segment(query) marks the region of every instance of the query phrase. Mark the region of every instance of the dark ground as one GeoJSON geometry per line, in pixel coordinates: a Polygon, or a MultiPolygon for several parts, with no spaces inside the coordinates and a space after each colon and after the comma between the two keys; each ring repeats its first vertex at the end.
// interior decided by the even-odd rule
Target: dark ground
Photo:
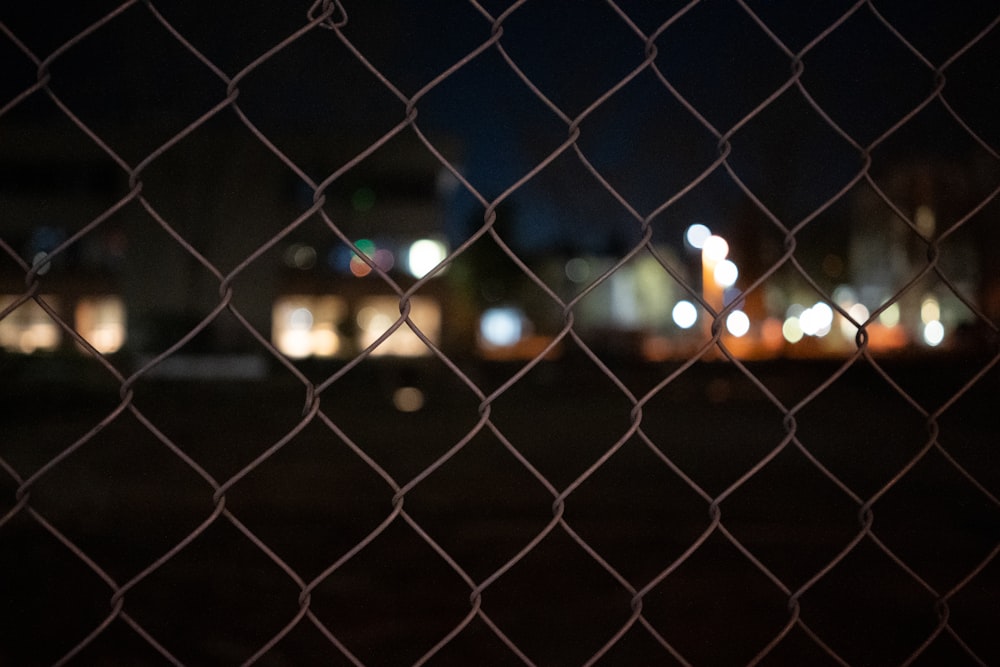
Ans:
{"type": "MultiPolygon", "coordinates": [[[[736,489],[731,485],[786,438],[782,412],[730,363],[696,365],[643,404],[641,428],[608,462],[574,485],[630,428],[630,401],[590,363],[569,360],[542,364],[491,405],[492,422],[556,490],[573,489],[565,501],[565,524],[638,591],[654,580],[711,526],[710,502],[668,468],[650,443],[720,504],[722,525],[793,593],[805,585],[860,533],[859,503],[818,470],[793,443],[736,489]]],[[[884,494],[878,492],[929,442],[928,420],[861,362],[795,414],[796,438],[864,502],[879,494],[873,508],[873,534],[910,569],[909,573],[868,537],[799,596],[801,619],[849,665],[899,665],[933,635],[946,608],[948,624],[915,664],[977,664],[961,643],[987,664],[999,664],[1000,556],[964,581],[1000,544],[1000,470],[995,453],[1000,432],[1000,379],[995,367],[937,419],[940,446],[979,480],[984,495],[935,448],[884,494]]],[[[477,583],[490,578],[552,520],[553,495],[484,427],[463,449],[406,493],[401,516],[312,590],[309,610],[365,665],[411,665],[461,622],[470,611],[470,586],[412,529],[408,516],[477,583]]],[[[127,583],[213,514],[213,488],[127,411],[31,486],[30,505],[119,583],[127,583]]],[[[239,665],[296,617],[300,587],[222,514],[191,544],[126,592],[123,611],[186,665],[239,665]]],[[[318,418],[228,490],[224,507],[309,583],[392,515],[393,488],[318,418]]],[[[630,619],[630,593],[574,540],[564,525],[556,525],[538,545],[482,592],[482,610],[538,665],[578,665],[593,655],[630,619]]],[[[693,665],[746,664],[792,620],[788,593],[761,572],[717,528],[694,553],[642,598],[643,619],[693,665]]],[[[402,487],[476,427],[480,400],[441,366],[367,363],[351,371],[321,395],[322,412],[402,487]],[[396,411],[389,396],[402,383],[422,387],[427,404],[415,414],[396,411]]],[[[22,509],[0,527],[0,665],[51,665],[84,638],[111,612],[112,588],[22,509]]],[[[133,406],[221,484],[238,473],[299,423],[306,392],[294,379],[277,372],[270,380],[225,383],[140,380],[133,406]]],[[[117,407],[118,387],[94,368],[2,359],[0,457],[25,480],[117,407]]],[[[983,367],[983,360],[886,361],[887,372],[929,412],[937,410],[983,367]]],[[[80,653],[73,665],[168,665],[121,617],[80,653]]],[[[510,666],[521,662],[477,617],[429,664],[510,666]]],[[[791,408],[838,369],[836,362],[782,362],[750,366],[759,379],[791,408]]],[[[257,663],[264,665],[349,664],[307,617],[257,663]]],[[[675,664],[640,621],[599,662],[605,665],[675,664]]],[[[797,626],[763,661],[772,665],[837,664],[797,626]]],[[[619,364],[614,371],[637,397],[647,394],[674,366],[619,364]]],[[[469,374],[487,395],[518,369],[514,365],[476,365],[469,374]]],[[[4,473],[1,514],[14,508],[18,483],[4,473]]],[[[318,382],[336,368],[311,366],[303,370],[318,382]]]]}

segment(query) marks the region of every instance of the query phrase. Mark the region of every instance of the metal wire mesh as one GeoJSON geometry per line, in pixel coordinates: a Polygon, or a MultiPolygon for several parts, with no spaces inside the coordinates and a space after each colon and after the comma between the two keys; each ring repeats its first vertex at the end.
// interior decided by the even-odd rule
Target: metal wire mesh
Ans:
{"type": "Polygon", "coordinates": [[[38,175],[62,190],[111,183],[82,208],[47,211],[44,191],[5,188],[0,260],[18,281],[0,310],[0,321],[30,316],[56,328],[75,378],[18,373],[14,354],[6,354],[3,517],[5,614],[0,653],[15,664],[92,664],[107,656],[138,663],[345,664],[890,664],[1000,661],[995,631],[1000,509],[996,494],[997,282],[991,276],[1000,185],[992,81],[1000,17],[995,8],[939,11],[942,38],[926,38],[930,9],[863,1],[785,12],[763,2],[694,2],[653,9],[610,0],[551,7],[539,0],[404,7],[323,0],[258,10],[265,22],[244,32],[242,16],[210,17],[181,3],[135,0],[104,8],[4,9],[0,21],[7,78],[0,102],[0,142],[6,177],[23,185],[40,157],[90,155],[88,167],[38,175]],[[344,247],[371,289],[391,296],[399,317],[333,366],[293,360],[268,333],[257,287],[288,243],[307,234],[344,247]],[[448,254],[418,279],[403,279],[376,256],[343,212],[344,193],[375,158],[432,163],[473,218],[448,254]],[[415,315],[419,300],[465,269],[478,282],[502,264],[550,321],[549,331],[521,361],[479,365],[444,335],[464,314],[445,315],[440,337],[415,315]],[[62,282],[54,275],[96,236],[126,241],[133,303],[179,298],[195,316],[148,345],[144,358],[108,353],[61,304],[87,286],[88,276],[62,282]],[[587,303],[646,257],[706,324],[668,359],[624,362],[578,324],[587,303]],[[726,323],[780,281],[800,283],[854,335],[851,347],[822,361],[754,361],[726,323]],[[541,222],[512,228],[506,206],[559,170],[573,170],[574,188],[546,196],[602,200],[604,224],[552,226],[556,244],[607,232],[618,251],[607,265],[566,290],[544,272],[519,239],[548,232],[541,222]],[[664,254],[660,234],[681,234],[692,198],[720,181],[741,200],[752,240],[738,297],[716,302],[679,258],[664,254]],[[829,218],[848,215],[861,190],[891,224],[873,231],[891,238],[882,248],[916,247],[921,261],[896,272],[893,257],[870,256],[870,269],[890,271],[892,291],[862,313],[831,292],[827,250],[849,234],[829,218]],[[872,341],[885,317],[930,285],[959,305],[981,342],[903,362],[872,341]],[[164,370],[221,327],[237,352],[263,352],[276,377],[267,383],[183,383],[169,395],[164,370]],[[397,330],[415,335],[432,409],[389,412],[379,383],[409,387],[407,364],[379,362],[397,330]],[[975,184],[954,184],[951,163],[892,182],[889,148],[925,140],[974,158],[975,184]],[[431,128],[436,124],[473,127],[522,123],[532,137],[516,150],[490,134],[483,170],[431,128]],[[23,253],[16,235],[41,228],[45,215],[68,221],[69,231],[38,253],[23,253]],[[277,172],[296,197],[284,208],[257,203],[253,188],[277,172]],[[959,201],[935,227],[910,194],[915,187],[959,201]],[[967,235],[979,249],[984,279],[969,286],[955,239],[967,235]],[[666,143],[650,148],[622,127],[649,117],[666,143]],[[335,81],[358,95],[345,101],[310,93],[335,81]],[[434,40],[453,40],[462,57],[437,56],[434,40]],[[223,165],[240,176],[230,183],[203,175],[223,165]],[[103,68],[127,81],[119,89],[92,76],[103,68]],[[22,214],[18,197],[37,203],[35,215],[22,214]],[[134,36],[149,49],[116,50],[134,36]],[[590,12],[587,36],[572,17],[590,12]],[[531,47],[548,48],[540,70],[531,47]],[[420,72],[393,66],[409,57],[420,72]],[[291,124],[306,141],[287,140],[291,124]]]}

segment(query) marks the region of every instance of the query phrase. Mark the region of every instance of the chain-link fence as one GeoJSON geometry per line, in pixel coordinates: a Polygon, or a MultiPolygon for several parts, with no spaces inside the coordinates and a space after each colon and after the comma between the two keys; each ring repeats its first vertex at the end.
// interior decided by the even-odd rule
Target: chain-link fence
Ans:
{"type": "Polygon", "coordinates": [[[1000,664],[996,602],[1000,588],[1000,466],[996,465],[1000,297],[999,12],[995,3],[707,1],[648,3],[618,0],[253,3],[134,0],[86,3],[5,2],[0,9],[0,360],[2,503],[0,507],[0,661],[4,664],[842,664],[1000,664]]]}

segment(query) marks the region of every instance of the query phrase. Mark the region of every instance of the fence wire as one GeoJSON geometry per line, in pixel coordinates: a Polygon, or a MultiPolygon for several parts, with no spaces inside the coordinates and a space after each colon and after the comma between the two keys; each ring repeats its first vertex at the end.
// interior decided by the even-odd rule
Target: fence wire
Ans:
{"type": "MultiPolygon", "coordinates": [[[[994,457],[998,310],[991,276],[999,186],[993,82],[1000,12],[941,9],[942,38],[928,39],[929,12],[864,0],[790,18],[762,2],[693,2],[652,10],[613,0],[551,7],[540,1],[441,3],[419,9],[331,0],[274,8],[255,32],[241,31],[242,9],[223,20],[175,2],[132,0],[105,9],[48,7],[49,17],[11,3],[0,15],[6,77],[0,113],[6,201],[35,198],[34,217],[10,205],[0,230],[5,282],[0,322],[26,318],[54,325],[69,363],[86,365],[90,386],[16,372],[15,353],[5,354],[7,411],[0,461],[8,491],[1,520],[6,605],[0,652],[14,664],[94,664],[107,655],[149,664],[787,664],[996,663],[1000,650],[994,631],[1000,526],[994,457]],[[333,365],[304,363],[281,350],[253,298],[261,268],[306,233],[348,250],[355,269],[399,307],[396,319],[333,365]],[[403,279],[364,244],[341,202],[373,159],[430,161],[474,220],[421,278],[403,279]],[[127,240],[138,294],[164,295],[157,255],[199,277],[175,291],[198,293],[195,316],[145,356],[108,353],[64,306],[83,287],[56,277],[96,237],[127,240]],[[479,367],[442,332],[459,321],[445,312],[441,337],[417,315],[419,300],[469,266],[474,281],[489,278],[484,246],[553,323],[520,360],[479,367]],[[701,318],[669,359],[623,363],[584,329],[582,312],[613,279],[647,257],[701,318]],[[578,175],[568,199],[597,195],[616,226],[613,259],[568,291],[541,269],[523,239],[550,231],[539,221],[511,226],[506,207],[562,168],[578,175]],[[733,314],[764,300],[776,281],[796,282],[854,335],[851,345],[822,362],[753,360],[726,326],[733,314]],[[737,297],[717,300],[705,291],[701,274],[662,249],[663,230],[680,237],[692,197],[714,183],[736,194],[769,250],[749,250],[737,297]],[[828,219],[846,215],[859,189],[895,223],[885,248],[915,247],[920,260],[908,271],[892,273],[893,256],[869,256],[869,269],[889,271],[894,283],[875,306],[860,311],[831,290],[825,245],[847,243],[828,219]],[[959,308],[982,341],[968,354],[929,351],[908,367],[879,346],[886,318],[930,284],[959,308]],[[925,186],[965,199],[934,227],[906,191],[884,178],[888,150],[917,141],[928,115],[947,128],[930,139],[976,156],[976,186],[953,185],[949,165],[931,173],[925,186]],[[267,390],[185,383],[181,397],[163,397],[163,372],[221,325],[275,369],[267,390]],[[246,142],[278,164],[298,205],[292,213],[255,209],[252,173],[237,191],[192,191],[178,153],[206,165],[249,160],[246,142]],[[436,378],[420,397],[441,407],[387,413],[372,405],[375,384],[408,372],[376,363],[397,332],[412,332],[436,378]],[[672,150],[623,174],[614,165],[648,149],[625,130],[602,138],[607,114],[646,119],[657,95],[671,105],[657,131],[674,141],[672,150]],[[483,133],[525,114],[532,138],[519,150],[489,137],[482,170],[431,125],[483,133]],[[49,208],[30,177],[63,191],[109,181],[105,194],[72,211],[49,208]],[[86,154],[105,171],[25,173],[50,154],[86,154]],[[285,140],[290,125],[335,136],[343,162],[285,140]],[[981,287],[967,281],[953,241],[969,236],[983,255],[981,287]],[[307,92],[337,78],[359,91],[328,110],[307,92]],[[22,238],[63,218],[70,229],[42,250],[25,254],[22,238]],[[87,532],[87,520],[61,518],[74,505],[97,522],[108,507],[129,507],[128,520],[87,532]],[[224,156],[204,138],[234,119],[245,144],[224,156]],[[133,91],[89,83],[101,68],[148,77],[133,91]],[[777,112],[789,104],[806,114],[818,139],[801,140],[802,129],[777,112]],[[864,61],[863,34],[875,34],[889,64],[864,61]],[[799,175],[782,165],[796,144],[813,157],[799,175]],[[606,69],[573,64],[603,59],[608,43],[629,45],[606,69]],[[796,176],[815,181],[811,201],[791,202],[796,176]],[[571,19],[583,6],[602,19],[585,35],[571,19]],[[137,32],[148,50],[115,51],[122,32],[137,32]],[[203,200],[244,199],[240,214],[221,213],[203,200]],[[547,47],[551,71],[526,56],[525,44],[547,47]],[[463,54],[444,63],[433,42],[450,39],[463,54]],[[823,63],[840,62],[847,89],[838,91],[823,63]],[[394,58],[420,60],[420,74],[393,68],[394,58]],[[156,107],[179,104],[185,112],[161,118],[156,107]],[[569,25],[572,53],[553,35],[569,25]],[[126,107],[132,94],[149,96],[147,107],[126,107]],[[629,97],[640,80],[658,90],[629,97]],[[228,258],[219,239],[240,239],[228,258]],[[266,234],[244,218],[267,217],[266,234]]],[[[599,225],[553,231],[563,244],[602,230],[599,225]]]]}

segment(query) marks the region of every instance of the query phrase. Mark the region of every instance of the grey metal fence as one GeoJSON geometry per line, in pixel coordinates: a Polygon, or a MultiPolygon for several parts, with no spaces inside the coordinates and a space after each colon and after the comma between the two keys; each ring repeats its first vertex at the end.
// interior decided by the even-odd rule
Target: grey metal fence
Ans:
{"type": "Polygon", "coordinates": [[[694,2],[292,2],[255,5],[134,0],[121,3],[5,3],[0,9],[0,313],[3,503],[0,507],[0,659],[17,664],[995,664],[1000,535],[997,462],[1000,174],[999,13],[995,4],[694,2]]]}

